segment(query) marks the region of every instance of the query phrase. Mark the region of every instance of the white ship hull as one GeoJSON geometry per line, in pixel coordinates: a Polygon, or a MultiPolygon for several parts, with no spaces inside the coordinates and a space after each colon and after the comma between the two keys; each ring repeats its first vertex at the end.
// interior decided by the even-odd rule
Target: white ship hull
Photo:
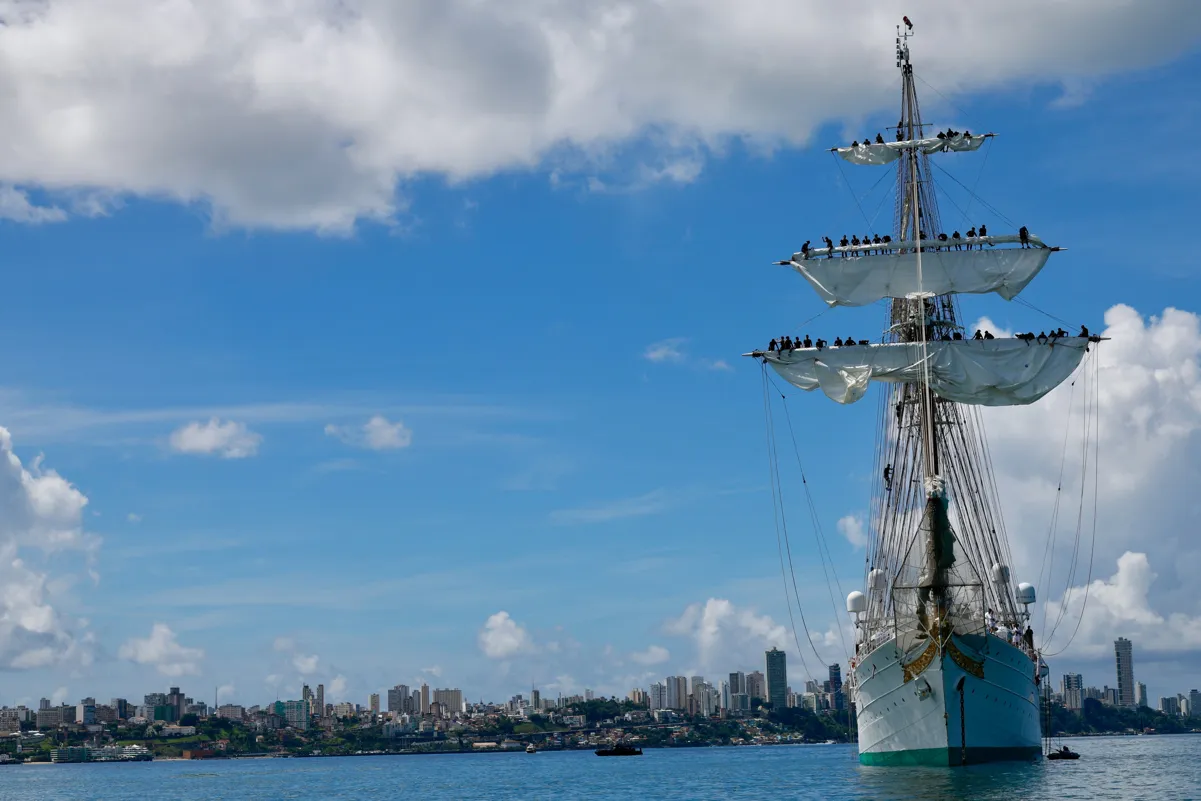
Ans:
{"type": "Polygon", "coordinates": [[[869,765],[952,765],[1037,758],[1041,753],[1038,688],[1035,682],[1036,663],[1021,650],[992,635],[955,636],[942,650],[932,643],[916,645],[908,654],[900,654],[895,640],[888,641],[865,656],[853,669],[861,764],[869,765]]]}

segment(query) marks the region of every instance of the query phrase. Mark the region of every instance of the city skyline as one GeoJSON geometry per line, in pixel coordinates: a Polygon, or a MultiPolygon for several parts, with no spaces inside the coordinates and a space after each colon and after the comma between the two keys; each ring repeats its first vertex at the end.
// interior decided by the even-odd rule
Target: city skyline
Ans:
{"type": "MultiPolygon", "coordinates": [[[[704,2],[685,20],[674,6],[634,0],[627,19],[551,3],[506,26],[495,8],[447,11],[445,31],[371,4],[351,24],[321,2],[284,16],[262,4],[148,3],[146,47],[129,48],[111,11],[77,0],[56,0],[4,21],[10,147],[0,155],[0,232],[8,254],[5,371],[0,387],[0,671],[0,704],[128,695],[137,688],[184,683],[249,703],[324,685],[324,701],[363,703],[397,685],[463,688],[468,697],[625,692],[673,677],[767,674],[763,652],[779,647],[794,691],[852,656],[845,593],[863,589],[872,516],[874,412],[791,391],[783,407],[770,384],[788,540],[773,525],[762,376],[744,353],[782,335],[877,337],[887,324],[876,307],[847,309],[836,325],[800,277],[774,264],[809,240],[884,228],[889,179],[840,168],[827,149],[895,126],[894,20],[867,14],[848,37],[841,13],[704,2]],[[482,25],[495,47],[475,48],[482,25]]],[[[1005,11],[914,1],[924,116],[936,127],[998,132],[976,159],[947,153],[938,203],[949,226],[1031,231],[1065,248],[1018,301],[965,297],[965,324],[998,332],[1084,326],[1109,338],[1094,350],[1099,386],[1065,385],[1033,408],[983,409],[1014,580],[1038,585],[1031,624],[1054,674],[1112,675],[1115,638],[1135,642],[1134,680],[1153,701],[1195,686],[1201,669],[1201,600],[1191,586],[1193,491],[1201,475],[1201,275],[1185,249],[1130,250],[1192,230],[1196,169],[1144,144],[1181,141],[1201,120],[1190,98],[1201,57],[1185,16],[1072,0],[1042,10],[1034,27],[1005,11]],[[1097,407],[1099,451],[1081,450],[1083,406],[1097,407]],[[1091,21],[1081,51],[1046,46],[1078,31],[1081,13],[1091,21]]]]}

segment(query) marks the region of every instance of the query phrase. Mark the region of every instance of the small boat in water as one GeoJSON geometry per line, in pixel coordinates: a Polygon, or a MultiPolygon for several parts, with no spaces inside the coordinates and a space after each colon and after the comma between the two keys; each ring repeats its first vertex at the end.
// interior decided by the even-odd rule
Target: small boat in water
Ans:
{"type": "Polygon", "coordinates": [[[538,752],[535,747],[532,743],[526,745],[525,752],[528,754],[534,754],[538,752]]]}
{"type": "Polygon", "coordinates": [[[598,756],[627,756],[642,755],[642,749],[623,744],[619,744],[609,748],[596,749],[595,754],[598,756]]]}
{"type": "Polygon", "coordinates": [[[1067,746],[1063,746],[1061,749],[1049,752],[1047,755],[1047,759],[1052,760],[1074,760],[1079,759],[1080,755],[1077,753],[1070,750],[1067,746]]]}

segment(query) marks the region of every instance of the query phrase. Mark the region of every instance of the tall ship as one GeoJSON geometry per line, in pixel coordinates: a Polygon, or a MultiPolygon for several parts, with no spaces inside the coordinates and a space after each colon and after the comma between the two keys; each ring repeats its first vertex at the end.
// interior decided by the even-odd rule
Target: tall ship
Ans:
{"type": "Polygon", "coordinates": [[[886,300],[888,319],[880,341],[785,339],[752,354],[800,390],[818,390],[838,404],[852,404],[863,398],[874,381],[881,384],[875,470],[880,479],[873,500],[863,591],[847,596],[847,610],[855,619],[856,640],[846,688],[856,714],[860,762],[866,765],[950,765],[1038,758],[1041,752],[1040,682],[1046,671],[1029,624],[1035,587],[1010,580],[1011,555],[978,407],[1034,404],[1072,375],[1098,337],[1063,330],[1003,337],[963,329],[959,296],[994,293],[1012,300],[1036,277],[1056,250],[1025,228],[997,234],[983,226],[945,236],[935,195],[932,169],[942,154],[977,151],[992,134],[951,131],[932,133],[921,119],[909,46],[912,24],[897,27],[896,62],[902,76],[901,119],[889,135],[832,150],[849,164],[897,170],[892,233],[812,247],[808,242],[784,264],[799,273],[829,307],[864,306],[886,300]]]}

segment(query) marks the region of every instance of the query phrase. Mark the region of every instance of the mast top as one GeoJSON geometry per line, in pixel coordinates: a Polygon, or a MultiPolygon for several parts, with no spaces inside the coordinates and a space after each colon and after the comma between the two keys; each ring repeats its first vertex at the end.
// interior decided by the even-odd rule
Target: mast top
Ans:
{"type": "Polygon", "coordinates": [[[902,20],[905,30],[902,32],[902,24],[897,25],[896,49],[897,67],[905,72],[905,67],[908,67],[910,62],[910,54],[907,40],[913,35],[913,24],[907,16],[903,16],[902,20]]]}

